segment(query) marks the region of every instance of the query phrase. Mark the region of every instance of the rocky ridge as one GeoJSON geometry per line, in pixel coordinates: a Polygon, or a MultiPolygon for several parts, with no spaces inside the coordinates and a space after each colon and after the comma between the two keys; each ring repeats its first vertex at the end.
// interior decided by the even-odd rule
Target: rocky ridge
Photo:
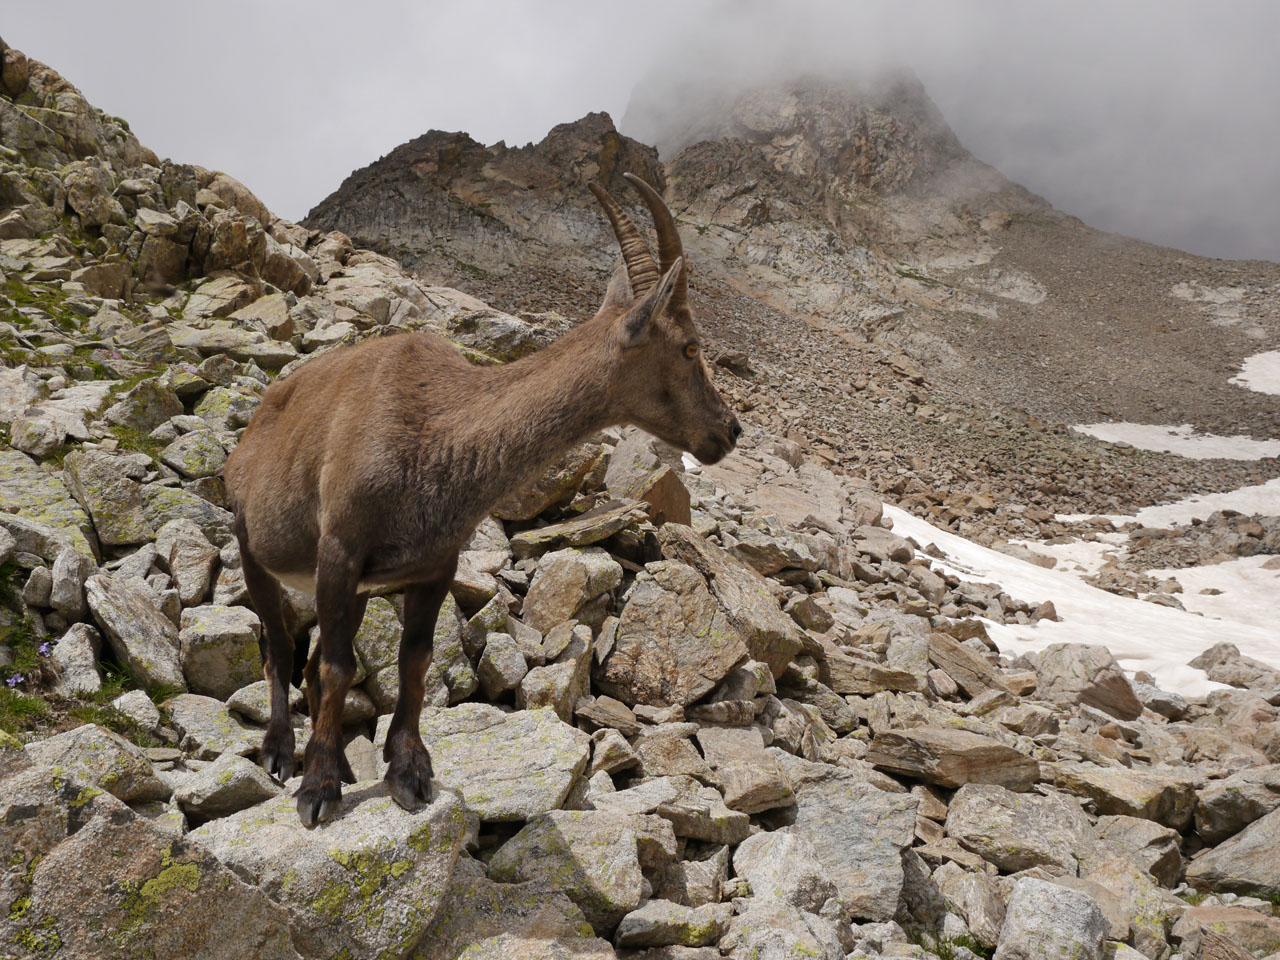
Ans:
{"type": "MultiPolygon", "coordinates": [[[[412,814],[393,805],[379,781],[400,626],[398,596],[373,598],[356,642],[360,679],[345,708],[348,758],[358,777],[335,821],[309,833],[296,822],[288,792],[253,763],[267,713],[257,643],[217,471],[270,381],[348,340],[428,329],[449,337],[477,363],[504,362],[539,348],[573,321],[559,316],[513,317],[453,288],[425,285],[384,256],[273,217],[248,189],[222,173],[160,161],[50,69],[7,49],[2,67],[0,253],[5,302],[0,375],[0,569],[3,573],[0,740],[0,942],[9,956],[159,957],[668,958],[1088,957],[1267,957],[1280,947],[1275,847],[1280,838],[1280,677],[1223,645],[1206,652],[1202,665],[1232,688],[1193,702],[1124,676],[1104,649],[1071,643],[1013,660],[999,655],[980,620],[1024,621],[1056,614],[944,572],[885,520],[877,486],[816,460],[769,421],[751,423],[739,453],[699,471],[642,433],[607,431],[505,503],[474,534],[440,620],[421,731],[438,771],[437,799],[412,814]]],[[[289,592],[289,625],[302,646],[315,625],[309,598],[289,592]]],[[[293,711],[302,749],[309,727],[300,692],[293,711]]]]}

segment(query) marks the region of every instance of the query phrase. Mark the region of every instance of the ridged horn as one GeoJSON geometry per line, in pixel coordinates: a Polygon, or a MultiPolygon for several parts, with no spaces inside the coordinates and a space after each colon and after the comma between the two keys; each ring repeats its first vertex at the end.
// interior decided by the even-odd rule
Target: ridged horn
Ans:
{"type": "MultiPolygon", "coordinates": [[[[664,274],[677,259],[683,256],[683,245],[672,214],[662,198],[650,184],[628,171],[624,176],[640,195],[650,210],[658,238],[659,260],[660,269],[664,274]]],[[[688,268],[686,259],[680,273],[670,302],[672,306],[687,307],[687,282],[688,268]]]]}
{"type": "Polygon", "coordinates": [[[598,200],[612,225],[619,244],[634,295],[640,299],[658,284],[661,274],[647,246],[634,224],[622,208],[602,186],[593,180],[588,183],[588,187],[598,200]]]}

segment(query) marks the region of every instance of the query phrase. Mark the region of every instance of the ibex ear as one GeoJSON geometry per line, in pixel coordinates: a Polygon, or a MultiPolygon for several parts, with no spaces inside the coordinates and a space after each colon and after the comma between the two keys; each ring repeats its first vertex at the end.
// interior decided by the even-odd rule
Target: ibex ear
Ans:
{"type": "Polygon", "coordinates": [[[633,298],[632,290],[625,263],[621,258],[619,258],[607,289],[604,300],[601,306],[601,312],[610,308],[625,308],[629,306],[633,298]]]}
{"type": "Polygon", "coordinates": [[[652,323],[666,308],[670,301],[683,265],[683,258],[678,257],[662,278],[656,287],[630,309],[623,321],[622,341],[624,348],[641,345],[647,340],[652,323]]]}

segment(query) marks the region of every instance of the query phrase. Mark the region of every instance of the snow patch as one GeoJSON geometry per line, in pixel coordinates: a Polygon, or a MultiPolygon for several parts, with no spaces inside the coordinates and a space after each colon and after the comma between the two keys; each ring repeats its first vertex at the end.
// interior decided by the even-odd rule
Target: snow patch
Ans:
{"type": "Polygon", "coordinates": [[[1240,619],[1218,620],[1109,593],[1083,583],[1072,573],[1045,569],[981,546],[940,529],[900,509],[886,504],[884,513],[892,519],[896,534],[913,538],[921,547],[933,544],[946,556],[938,565],[966,579],[997,583],[1012,597],[1027,602],[1053,601],[1062,622],[1041,621],[1032,625],[987,624],[988,632],[1004,654],[1015,656],[1061,642],[1080,642],[1106,646],[1127,671],[1145,670],[1153,675],[1160,687],[1190,696],[1202,696],[1221,685],[1208,681],[1203,672],[1185,664],[1215,643],[1227,637],[1245,654],[1271,664],[1280,664],[1280,631],[1240,619]]]}
{"type": "Polygon", "coordinates": [[[1112,422],[1072,426],[1073,430],[1107,442],[1128,444],[1139,449],[1171,453],[1191,459],[1213,459],[1256,460],[1280,455],[1280,440],[1257,440],[1244,436],[1225,437],[1211,434],[1198,434],[1190,423],[1178,426],[1143,424],[1124,422],[1112,422]]]}
{"type": "Polygon", "coordinates": [[[1123,550],[1129,538],[1124,532],[1101,533],[1096,541],[1072,541],[1068,543],[1052,543],[1034,540],[1016,540],[1011,542],[1023,545],[1034,551],[1058,559],[1058,564],[1054,569],[1080,577],[1089,576],[1097,572],[1123,550]]]}
{"type": "Polygon", "coordinates": [[[1242,363],[1240,373],[1228,381],[1254,391],[1267,394],[1280,395],[1280,350],[1256,354],[1245,359],[1242,363]]]}
{"type": "Polygon", "coordinates": [[[1280,569],[1265,569],[1263,565],[1274,558],[1270,556],[1253,556],[1230,560],[1217,564],[1176,569],[1148,571],[1151,575],[1160,578],[1175,577],[1184,589],[1177,597],[1187,610],[1200,613],[1217,620],[1242,623],[1273,630],[1280,619],[1280,569]],[[1206,590],[1218,593],[1201,593],[1206,590]]]}

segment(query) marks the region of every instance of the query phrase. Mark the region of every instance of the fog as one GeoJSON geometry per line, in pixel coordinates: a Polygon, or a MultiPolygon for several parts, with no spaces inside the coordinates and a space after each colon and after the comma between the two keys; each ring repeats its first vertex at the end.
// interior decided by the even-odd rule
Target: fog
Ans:
{"type": "Polygon", "coordinates": [[[429,128],[466,130],[483,142],[525,143],[592,110],[608,110],[628,133],[655,141],[708,93],[787,79],[801,72],[840,75],[904,66],[915,71],[966,147],[1063,209],[1098,227],[1212,256],[1280,260],[1280,55],[1280,5],[1263,0],[1030,3],[1011,0],[948,0],[749,2],[745,0],[659,0],[628,6],[576,0],[437,2],[224,2],[215,6],[121,0],[111,4],[46,1],[8,6],[0,20],[5,41],[61,71],[99,107],[128,119],[141,140],[163,156],[223,169],[241,179],[278,213],[297,219],[352,171],[429,128]]]}

